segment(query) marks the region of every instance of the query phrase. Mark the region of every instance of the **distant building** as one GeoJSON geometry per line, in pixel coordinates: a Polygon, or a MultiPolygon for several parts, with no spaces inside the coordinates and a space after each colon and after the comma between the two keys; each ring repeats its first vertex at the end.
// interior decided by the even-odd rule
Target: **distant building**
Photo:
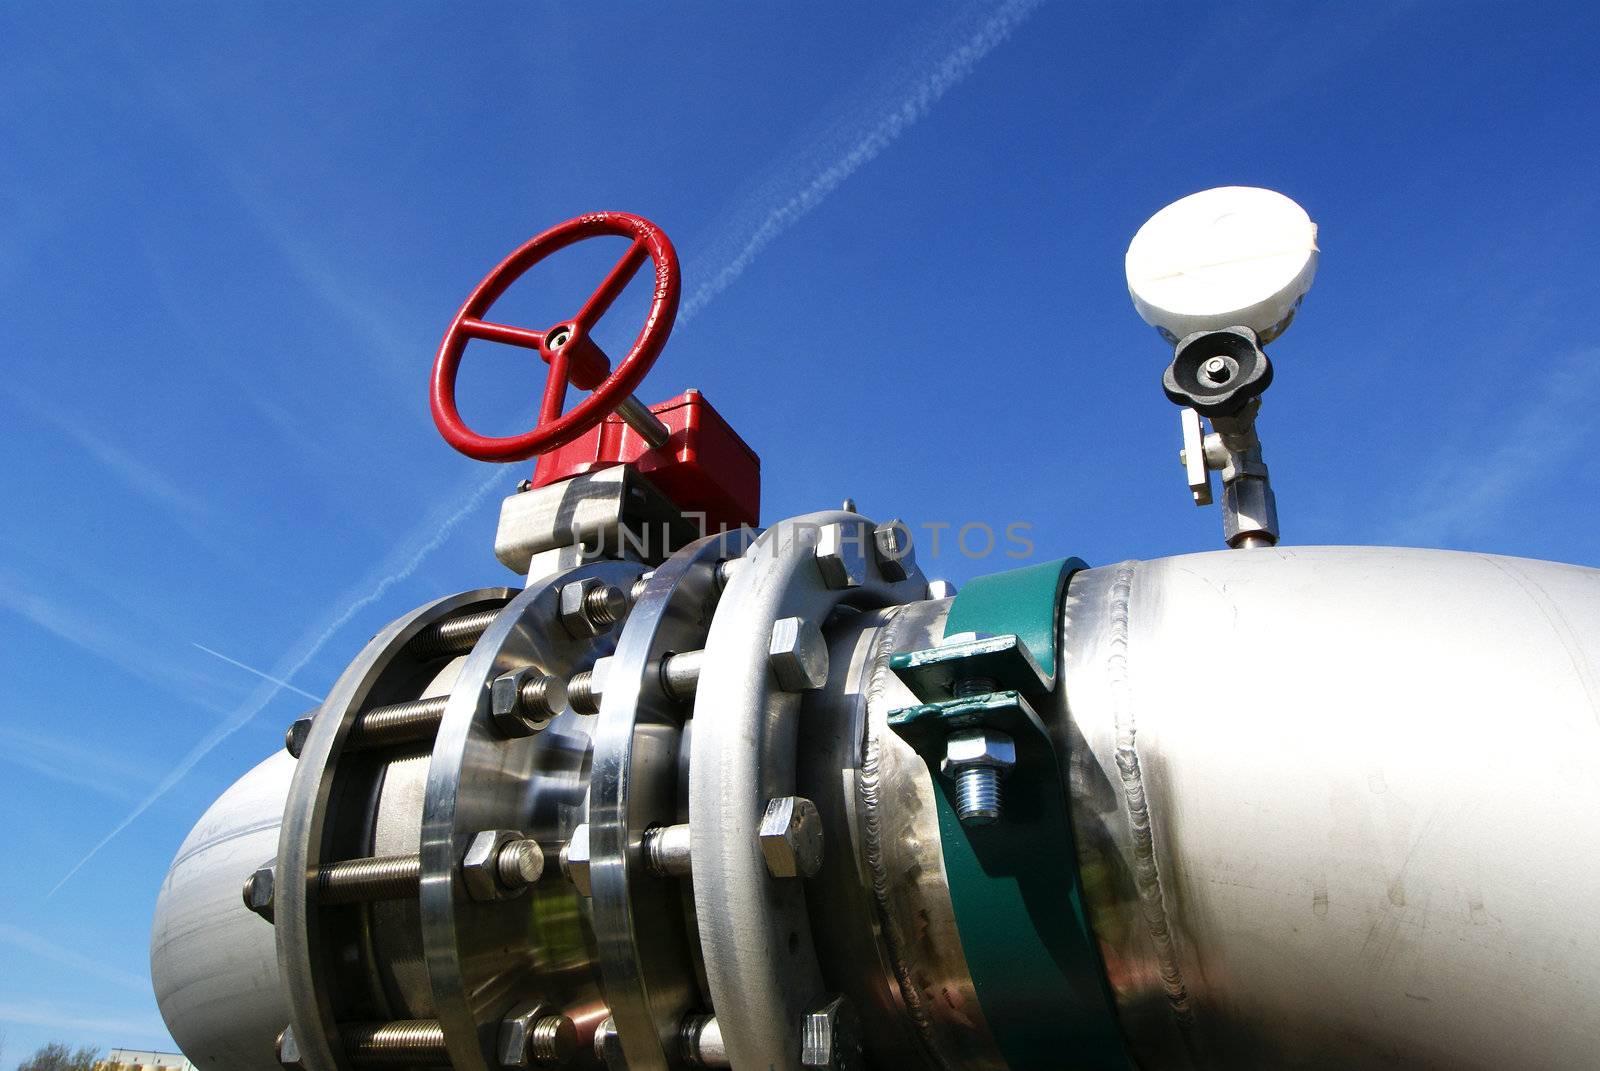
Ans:
{"type": "Polygon", "coordinates": [[[95,1071],[194,1071],[194,1066],[183,1054],[146,1050],[111,1049],[106,1059],[95,1065],[95,1071]]]}

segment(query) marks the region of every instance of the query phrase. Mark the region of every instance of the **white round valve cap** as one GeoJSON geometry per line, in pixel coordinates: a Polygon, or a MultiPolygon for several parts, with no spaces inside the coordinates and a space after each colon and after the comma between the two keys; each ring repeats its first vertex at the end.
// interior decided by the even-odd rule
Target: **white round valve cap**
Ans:
{"type": "Polygon", "coordinates": [[[1252,328],[1264,344],[1284,332],[1313,280],[1317,263],[1316,226],[1296,202],[1277,192],[1255,187],[1229,186],[1194,193],[1163,208],[1138,230],[1127,251],[1125,265],[1130,295],[1140,316],[1173,343],[1194,332],[1240,326],[1252,328]]]}

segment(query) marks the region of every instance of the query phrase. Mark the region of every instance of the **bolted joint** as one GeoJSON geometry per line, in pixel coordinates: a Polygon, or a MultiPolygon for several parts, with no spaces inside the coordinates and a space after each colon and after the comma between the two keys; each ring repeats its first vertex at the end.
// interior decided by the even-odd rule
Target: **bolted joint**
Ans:
{"type": "Polygon", "coordinates": [[[769,643],[769,664],[779,685],[783,690],[793,692],[814,690],[822,687],[826,683],[829,665],[827,646],[818,626],[813,622],[797,617],[776,620],[769,643]]]}
{"type": "Polygon", "coordinates": [[[279,1064],[283,1067],[292,1071],[304,1071],[305,1065],[294,1034],[293,1026],[289,1025],[284,1028],[277,1037],[275,1044],[275,1054],[279,1064]]]}
{"type": "Polygon", "coordinates": [[[310,733],[316,711],[313,711],[295,720],[285,732],[285,747],[289,754],[296,759],[300,757],[310,733]]]}
{"type": "Polygon", "coordinates": [[[591,895],[589,830],[588,823],[576,825],[566,844],[561,850],[559,857],[560,868],[567,879],[581,895],[586,897],[591,895]]]}
{"type": "Polygon", "coordinates": [[[611,655],[597,659],[591,669],[576,673],[566,684],[566,699],[575,713],[588,715],[598,713],[604,690],[606,678],[611,664],[611,655]]]}
{"type": "Polygon", "coordinates": [[[491,830],[478,833],[470,843],[463,857],[461,872],[464,884],[470,897],[478,902],[507,899],[520,895],[526,888],[539,880],[544,868],[544,855],[537,843],[520,832],[511,830],[491,830]]]}
{"type": "Polygon", "coordinates": [[[598,578],[592,577],[566,583],[559,591],[559,620],[572,638],[581,639],[601,635],[624,617],[628,606],[627,596],[621,589],[598,578]]]}
{"type": "Polygon", "coordinates": [[[824,849],[822,824],[816,806],[805,797],[788,796],[771,799],[768,804],[759,829],[760,847],[769,872],[775,878],[813,877],[820,870],[824,849]]]}
{"type": "Polygon", "coordinates": [[[985,826],[997,822],[1001,816],[1001,781],[1016,765],[1015,743],[1009,735],[990,729],[976,729],[951,734],[946,743],[946,754],[940,768],[943,775],[957,784],[956,807],[959,820],[966,826],[985,826]]]}
{"type": "Polygon", "coordinates": [[[502,1020],[497,1038],[496,1050],[500,1066],[507,1068],[559,1067],[568,1063],[579,1049],[576,1027],[571,1019],[534,1000],[528,1000],[518,1005],[502,1020]]]}
{"type": "Polygon", "coordinates": [[[510,738],[519,738],[533,735],[547,727],[552,718],[568,705],[567,687],[564,681],[530,666],[495,678],[491,686],[491,712],[494,723],[503,735],[510,738]]]}
{"type": "Polygon", "coordinates": [[[256,869],[246,880],[243,887],[243,900],[246,908],[269,922],[274,922],[274,899],[275,871],[273,863],[269,862],[256,869]]]}
{"type": "Polygon", "coordinates": [[[830,590],[840,590],[861,586],[867,579],[868,566],[863,528],[855,524],[836,523],[823,526],[818,530],[815,557],[822,579],[830,590]]]}
{"type": "Polygon", "coordinates": [[[619,1038],[613,1017],[607,1016],[596,1029],[593,1038],[594,1059],[609,1071],[628,1071],[619,1038]]]}
{"type": "Polygon", "coordinates": [[[829,996],[816,1001],[803,1017],[801,1028],[801,1067],[826,1071],[855,1071],[863,1066],[862,1039],[859,1018],[844,996],[829,996]]]}
{"type": "Polygon", "coordinates": [[[679,1022],[678,1037],[683,1063],[692,1068],[726,1068],[731,1066],[720,1024],[714,1016],[690,1013],[684,1016],[679,1022]]]}
{"type": "Polygon", "coordinates": [[[896,582],[905,581],[915,567],[914,548],[910,529],[903,520],[895,519],[875,527],[873,534],[873,548],[880,572],[887,581],[896,582]]]}

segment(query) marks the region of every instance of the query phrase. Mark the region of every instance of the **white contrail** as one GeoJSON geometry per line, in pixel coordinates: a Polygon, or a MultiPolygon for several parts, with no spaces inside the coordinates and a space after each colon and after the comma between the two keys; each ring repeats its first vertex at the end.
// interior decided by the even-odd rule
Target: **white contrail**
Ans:
{"type": "Polygon", "coordinates": [[[194,647],[223,661],[278,686],[281,689],[291,691],[319,704],[323,701],[323,697],[317,696],[287,681],[271,675],[202,644],[191,641],[194,647]]]}
{"type": "MultiPolygon", "coordinates": [[[[385,562],[386,573],[372,583],[369,591],[335,615],[315,633],[308,633],[273,669],[272,676],[288,680],[300,672],[344,625],[363,609],[377,601],[396,584],[412,575],[431,552],[437,549],[503,479],[503,472],[496,466],[475,485],[463,505],[441,521],[425,523],[417,534],[432,532],[432,536],[412,548],[400,547],[385,562]]],[[[258,689],[243,705],[193,747],[138,805],[80,859],[47,894],[48,900],[103,849],[185,777],[209,752],[248,724],[282,690],[278,684],[268,684],[258,689]]]]}
{"type": "MultiPolygon", "coordinates": [[[[882,117],[853,140],[850,148],[764,215],[760,224],[741,244],[736,254],[706,283],[697,288],[682,305],[678,319],[684,323],[727,289],[766,247],[930,111],[931,107],[1041,6],[1044,0],[1008,0],[976,31],[960,41],[886,113],[872,111],[882,117]]],[[[395,584],[414,573],[428,555],[479,506],[486,495],[502,482],[503,472],[496,466],[472,489],[465,501],[434,528],[434,535],[411,552],[399,569],[378,579],[367,594],[358,599],[314,634],[310,634],[273,669],[273,675],[287,680],[296,675],[357,612],[374,603],[395,584]]],[[[52,896],[106,846],[190,772],[209,752],[252,720],[278,694],[277,684],[257,693],[194,747],[139,805],[67,872],[48,894],[52,896]]],[[[405,555],[398,550],[389,560],[405,555]]]]}
{"type": "Polygon", "coordinates": [[[689,320],[738,279],[769,244],[812,210],[864,165],[870,162],[903,133],[927,115],[939,98],[960,82],[1040,6],[1044,0],[1008,0],[977,31],[950,50],[933,70],[912,86],[903,100],[856,140],[849,150],[816,173],[805,185],[771,209],[736,254],[713,277],[698,286],[684,302],[678,320],[689,320]]]}

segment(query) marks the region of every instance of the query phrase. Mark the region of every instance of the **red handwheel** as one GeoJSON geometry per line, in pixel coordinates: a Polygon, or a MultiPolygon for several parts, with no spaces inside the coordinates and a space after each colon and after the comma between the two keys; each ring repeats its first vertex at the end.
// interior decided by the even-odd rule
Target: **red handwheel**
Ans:
{"type": "Polygon", "coordinates": [[[642,217],[621,213],[592,213],[569,220],[541,233],[516,250],[484,278],[457,312],[440,344],[432,373],[431,408],[436,425],[447,442],[457,450],[479,460],[502,462],[524,460],[574,440],[627,402],[659,355],[673,327],[680,297],[680,272],[675,250],[663,230],[642,217]],[[455,394],[457,372],[467,343],[475,338],[535,349],[549,366],[537,426],[524,434],[504,437],[483,436],[469,428],[458,413],[455,394]],[[582,240],[604,236],[630,237],[631,246],[574,316],[542,332],[484,320],[494,302],[529,269],[552,254],[582,240]],[[594,327],[649,258],[654,267],[655,283],[649,313],[630,350],[615,368],[591,338],[594,327]],[[593,392],[569,412],[563,413],[568,383],[593,392]]]}

